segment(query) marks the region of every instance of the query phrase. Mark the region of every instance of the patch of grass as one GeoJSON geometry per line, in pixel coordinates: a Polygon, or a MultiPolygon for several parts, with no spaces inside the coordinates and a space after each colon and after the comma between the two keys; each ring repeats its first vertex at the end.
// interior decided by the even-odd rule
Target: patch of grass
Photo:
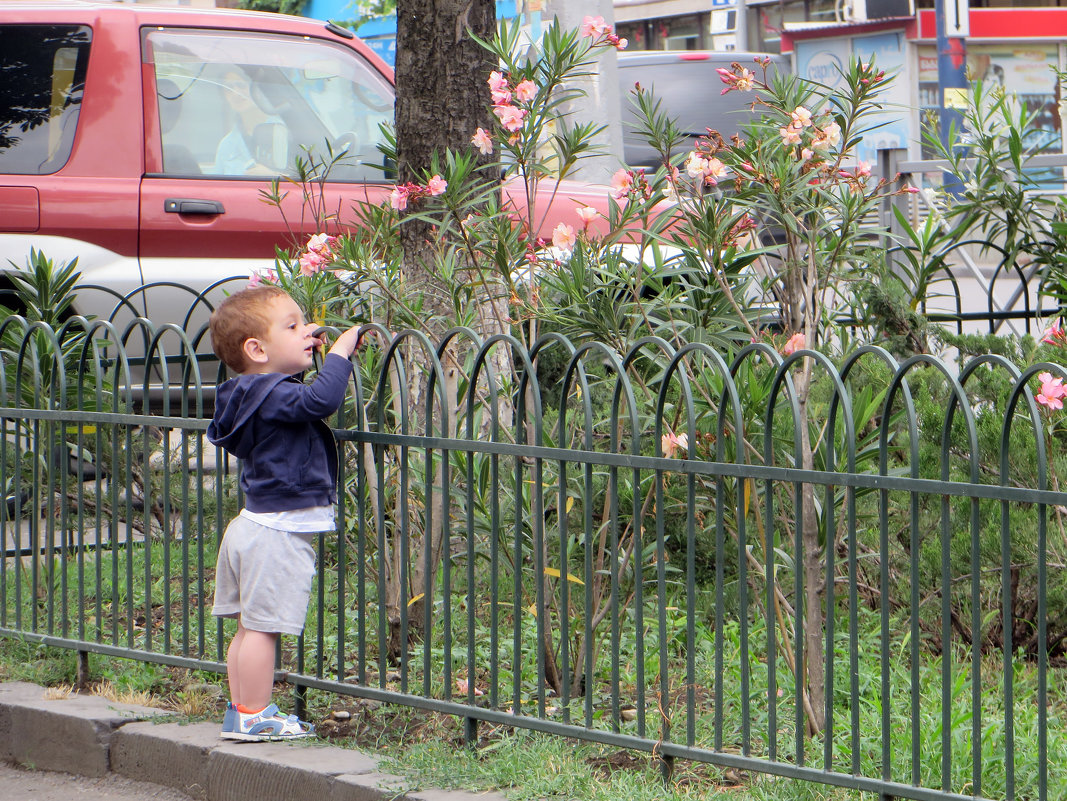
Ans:
{"type": "Polygon", "coordinates": [[[67,685],[72,687],[76,683],[77,671],[77,657],[75,653],[64,649],[50,648],[33,643],[11,638],[0,638],[0,680],[5,682],[22,681],[36,683],[48,687],[67,685]]]}
{"type": "MultiPolygon", "coordinates": [[[[726,791],[736,801],[765,801],[786,797],[800,801],[844,800],[859,797],[842,791],[738,773],[698,763],[676,762],[673,774],[666,785],[659,761],[651,755],[555,737],[541,733],[482,724],[478,746],[464,745],[462,721],[447,715],[311,690],[307,697],[309,717],[315,722],[322,740],[336,746],[371,752],[382,758],[382,769],[402,777],[410,786],[475,791],[498,790],[514,801],[533,799],[582,799],[586,801],[669,801],[705,797],[726,791]]],[[[226,696],[225,677],[94,654],[90,662],[93,680],[89,691],[114,701],[166,709],[188,720],[220,719],[226,696]]],[[[74,692],[77,661],[73,652],[10,638],[0,638],[0,681],[28,681],[49,686],[48,692],[62,698],[74,692]]],[[[285,708],[291,696],[286,685],[275,687],[276,700],[285,708]]]]}
{"type": "MultiPolygon", "coordinates": [[[[90,684],[86,691],[115,702],[162,708],[191,719],[204,719],[220,716],[225,703],[225,677],[201,672],[97,654],[90,656],[90,684]]],[[[48,688],[49,697],[63,697],[74,692],[77,675],[77,656],[75,652],[12,638],[0,638],[0,681],[24,681],[39,684],[48,688]]]]}

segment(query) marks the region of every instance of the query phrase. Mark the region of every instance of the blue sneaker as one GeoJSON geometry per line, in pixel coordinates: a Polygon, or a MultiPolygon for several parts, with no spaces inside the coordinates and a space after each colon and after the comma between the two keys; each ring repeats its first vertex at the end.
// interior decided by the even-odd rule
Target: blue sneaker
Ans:
{"type": "Polygon", "coordinates": [[[228,703],[225,713],[221,738],[242,741],[277,741],[307,738],[314,735],[314,725],[300,720],[294,715],[283,716],[276,705],[272,703],[260,712],[247,714],[238,711],[235,705],[228,703]]]}

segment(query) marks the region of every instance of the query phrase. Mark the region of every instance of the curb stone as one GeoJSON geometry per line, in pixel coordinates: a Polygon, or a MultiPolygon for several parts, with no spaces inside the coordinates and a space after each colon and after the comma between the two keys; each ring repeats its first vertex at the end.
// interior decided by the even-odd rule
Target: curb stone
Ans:
{"type": "Polygon", "coordinates": [[[25,682],[0,683],[0,760],[40,769],[98,778],[110,773],[178,790],[196,801],[258,801],[272,797],[301,801],[504,801],[504,795],[431,789],[407,790],[403,778],[378,771],[378,760],[368,753],[309,741],[290,743],[236,743],[219,739],[219,723],[182,724],[173,721],[169,712],[147,707],[112,702],[100,697],[74,694],[61,698],[49,698],[45,687],[25,682]]]}

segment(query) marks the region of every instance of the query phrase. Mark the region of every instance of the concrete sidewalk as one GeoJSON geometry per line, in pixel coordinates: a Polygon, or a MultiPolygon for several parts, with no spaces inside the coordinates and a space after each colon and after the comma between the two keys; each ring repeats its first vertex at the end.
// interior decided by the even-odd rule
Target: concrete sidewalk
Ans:
{"type": "Polygon", "coordinates": [[[49,698],[45,688],[32,683],[0,683],[0,761],[91,777],[101,777],[110,773],[178,790],[196,801],[262,801],[266,799],[301,801],[505,801],[500,793],[474,793],[428,789],[410,790],[402,778],[379,771],[376,757],[359,751],[322,744],[313,740],[289,743],[239,743],[219,739],[220,723],[179,724],[161,710],[107,701],[100,697],[73,694],[64,698],[49,698]]]}

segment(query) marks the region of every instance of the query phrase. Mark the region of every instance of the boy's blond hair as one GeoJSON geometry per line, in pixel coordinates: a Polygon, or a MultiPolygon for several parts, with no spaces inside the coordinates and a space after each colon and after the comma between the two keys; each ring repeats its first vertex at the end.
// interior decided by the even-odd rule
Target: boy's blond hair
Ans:
{"type": "Polygon", "coordinates": [[[248,366],[244,351],[244,344],[248,339],[265,337],[272,321],[270,301],[280,297],[288,297],[287,293],[279,287],[267,283],[239,291],[224,299],[211,316],[209,324],[214,353],[229,368],[237,373],[244,373],[248,366]]]}

